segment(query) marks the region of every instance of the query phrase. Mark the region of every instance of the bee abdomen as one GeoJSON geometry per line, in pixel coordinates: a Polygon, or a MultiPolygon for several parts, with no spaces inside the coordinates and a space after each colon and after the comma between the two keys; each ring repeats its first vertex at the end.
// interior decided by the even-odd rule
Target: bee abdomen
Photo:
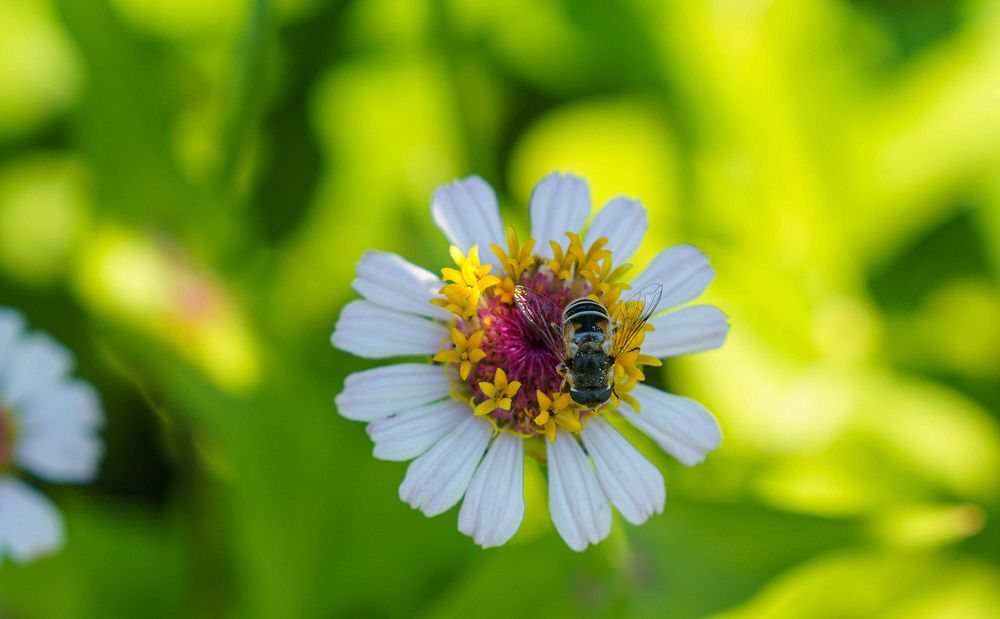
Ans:
{"type": "Polygon", "coordinates": [[[585,298],[581,298],[570,303],[565,309],[563,315],[564,320],[579,320],[585,317],[594,317],[606,320],[610,320],[607,310],[603,305],[591,299],[585,298]]]}

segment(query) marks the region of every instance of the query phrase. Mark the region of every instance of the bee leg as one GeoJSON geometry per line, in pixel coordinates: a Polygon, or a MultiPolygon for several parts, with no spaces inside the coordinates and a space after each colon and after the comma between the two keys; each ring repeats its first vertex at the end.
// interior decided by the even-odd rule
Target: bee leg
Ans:
{"type": "Polygon", "coordinates": [[[569,371],[564,363],[559,363],[556,367],[556,371],[563,379],[562,383],[560,387],[560,391],[564,391],[567,384],[572,384],[569,378],[569,371]]]}

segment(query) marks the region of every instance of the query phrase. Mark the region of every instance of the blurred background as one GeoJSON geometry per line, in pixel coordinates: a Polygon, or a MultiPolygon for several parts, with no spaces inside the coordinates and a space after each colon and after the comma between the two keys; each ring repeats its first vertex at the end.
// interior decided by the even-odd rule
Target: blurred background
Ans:
{"type": "Polygon", "coordinates": [[[1,0],[0,13],[0,305],[13,306],[75,351],[79,375],[97,385],[107,410],[106,453],[99,482],[87,487],[42,486],[65,514],[69,538],[62,553],[24,566],[0,565],[0,617],[721,617],[995,618],[1000,600],[1000,7],[991,0],[769,0],[655,1],[389,0],[1,0]],[[497,187],[506,220],[527,235],[527,201],[534,182],[556,168],[587,176],[597,205],[619,193],[642,198],[652,227],[635,261],[640,266],[669,243],[695,243],[710,256],[718,274],[706,298],[729,313],[733,330],[723,350],[668,362],[651,381],[704,403],[720,418],[725,442],[703,465],[688,469],[650,449],[669,486],[665,513],[639,528],[616,523],[610,540],[579,555],[568,550],[549,524],[541,474],[529,468],[528,513],[517,537],[503,548],[483,552],[456,530],[456,510],[429,520],[396,498],[406,464],[375,461],[363,425],[339,418],[332,401],[349,372],[376,365],[331,349],[328,338],[341,306],[350,300],[354,263],[366,248],[392,250],[434,271],[448,262],[447,243],[428,217],[435,186],[477,172],[497,187]]]}

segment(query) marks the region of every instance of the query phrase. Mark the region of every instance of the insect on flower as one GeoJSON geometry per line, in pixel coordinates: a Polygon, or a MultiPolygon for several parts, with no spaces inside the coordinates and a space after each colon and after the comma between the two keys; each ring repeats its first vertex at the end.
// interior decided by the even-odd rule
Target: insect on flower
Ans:
{"type": "Polygon", "coordinates": [[[715,275],[702,252],[685,244],[662,250],[640,274],[630,279],[628,258],[637,249],[648,225],[646,211],[637,200],[614,198],[584,228],[591,208],[588,184],[579,177],[554,173],[539,181],[530,199],[531,237],[523,242],[511,227],[504,232],[495,193],[480,177],[469,177],[438,188],[432,200],[432,217],[451,242],[451,265],[441,269],[441,278],[391,253],[368,251],[359,262],[353,288],[364,297],[344,307],[331,338],[335,348],[372,359],[422,356],[432,363],[396,363],[351,374],[336,401],[341,416],[367,423],[377,459],[412,461],[398,492],[402,500],[432,517],[461,502],[457,527],[484,547],[502,545],[516,533],[525,512],[523,489],[525,445],[531,443],[548,469],[549,509],[555,528],[571,548],[578,551],[610,534],[612,504],[635,525],[663,510],[665,495],[663,476],[614,426],[629,423],[687,466],[697,463],[720,444],[721,434],[714,417],[697,402],[645,385],[644,367],[660,365],[661,358],[721,347],[729,330],[726,315],[711,305],[691,305],[668,312],[697,298],[715,275]]]}
{"type": "Polygon", "coordinates": [[[662,296],[662,284],[651,283],[620,305],[618,313],[613,320],[605,306],[597,298],[583,297],[570,302],[562,312],[561,327],[549,318],[560,310],[554,301],[543,295],[521,285],[515,287],[514,298],[518,307],[538,336],[560,360],[556,369],[568,385],[571,398],[576,404],[586,407],[598,406],[608,401],[614,392],[614,365],[626,353],[640,350],[634,344],[637,336],[643,329],[662,296]]]}

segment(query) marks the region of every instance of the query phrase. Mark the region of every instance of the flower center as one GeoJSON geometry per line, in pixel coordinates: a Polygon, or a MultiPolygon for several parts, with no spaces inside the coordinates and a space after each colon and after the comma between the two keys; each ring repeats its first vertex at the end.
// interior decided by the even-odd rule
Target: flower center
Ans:
{"type": "MultiPolygon", "coordinates": [[[[625,360],[629,367],[624,369],[606,353],[590,353],[604,364],[599,372],[589,372],[588,378],[604,383],[605,397],[585,406],[574,403],[569,394],[575,376],[566,370],[571,358],[563,333],[563,310],[575,300],[588,296],[613,315],[626,284],[619,281],[630,265],[613,268],[611,252],[604,248],[607,239],[600,239],[586,250],[577,234],[568,233],[569,243],[564,247],[552,241],[553,258],[543,258],[533,253],[533,239],[521,246],[514,231],[508,230],[508,251],[491,246],[503,266],[499,273],[492,273],[493,266],[480,264],[478,247],[472,247],[466,257],[454,246],[451,254],[458,267],[442,269],[447,284],[441,289],[442,298],[431,301],[455,314],[453,332],[434,359],[458,368],[454,383],[456,396],[469,398],[476,415],[487,417],[497,429],[527,437],[546,435],[552,440],[557,430],[579,431],[589,416],[605,412],[608,399],[615,403],[643,376],[633,365],[641,362],[637,353],[625,360]],[[531,310],[522,307],[526,296],[531,298],[531,310]]],[[[604,332],[595,332],[595,337],[611,337],[613,326],[604,323],[604,332]]],[[[600,392],[599,384],[590,393],[600,392]]]]}
{"type": "MultiPolygon", "coordinates": [[[[484,329],[483,348],[486,356],[465,381],[474,395],[479,391],[479,382],[489,382],[499,367],[505,370],[509,380],[521,382],[521,386],[514,398],[511,411],[497,410],[492,415],[494,419],[511,422],[519,411],[537,409],[536,392],[540,390],[547,393],[560,392],[564,386],[565,378],[557,371],[562,360],[537,332],[524,313],[514,304],[505,303],[499,296],[490,296],[478,314],[484,329]]],[[[562,310],[570,300],[568,291],[559,280],[544,274],[536,273],[520,280],[517,284],[533,289],[554,302],[546,312],[546,320],[552,324],[562,325],[562,310]]],[[[530,414],[525,416],[527,421],[534,417],[530,414]]],[[[533,433],[527,427],[524,432],[533,433]]]]}
{"type": "Polygon", "coordinates": [[[0,473],[5,472],[11,465],[13,458],[13,447],[14,429],[13,416],[10,410],[0,403],[0,473]]]}

